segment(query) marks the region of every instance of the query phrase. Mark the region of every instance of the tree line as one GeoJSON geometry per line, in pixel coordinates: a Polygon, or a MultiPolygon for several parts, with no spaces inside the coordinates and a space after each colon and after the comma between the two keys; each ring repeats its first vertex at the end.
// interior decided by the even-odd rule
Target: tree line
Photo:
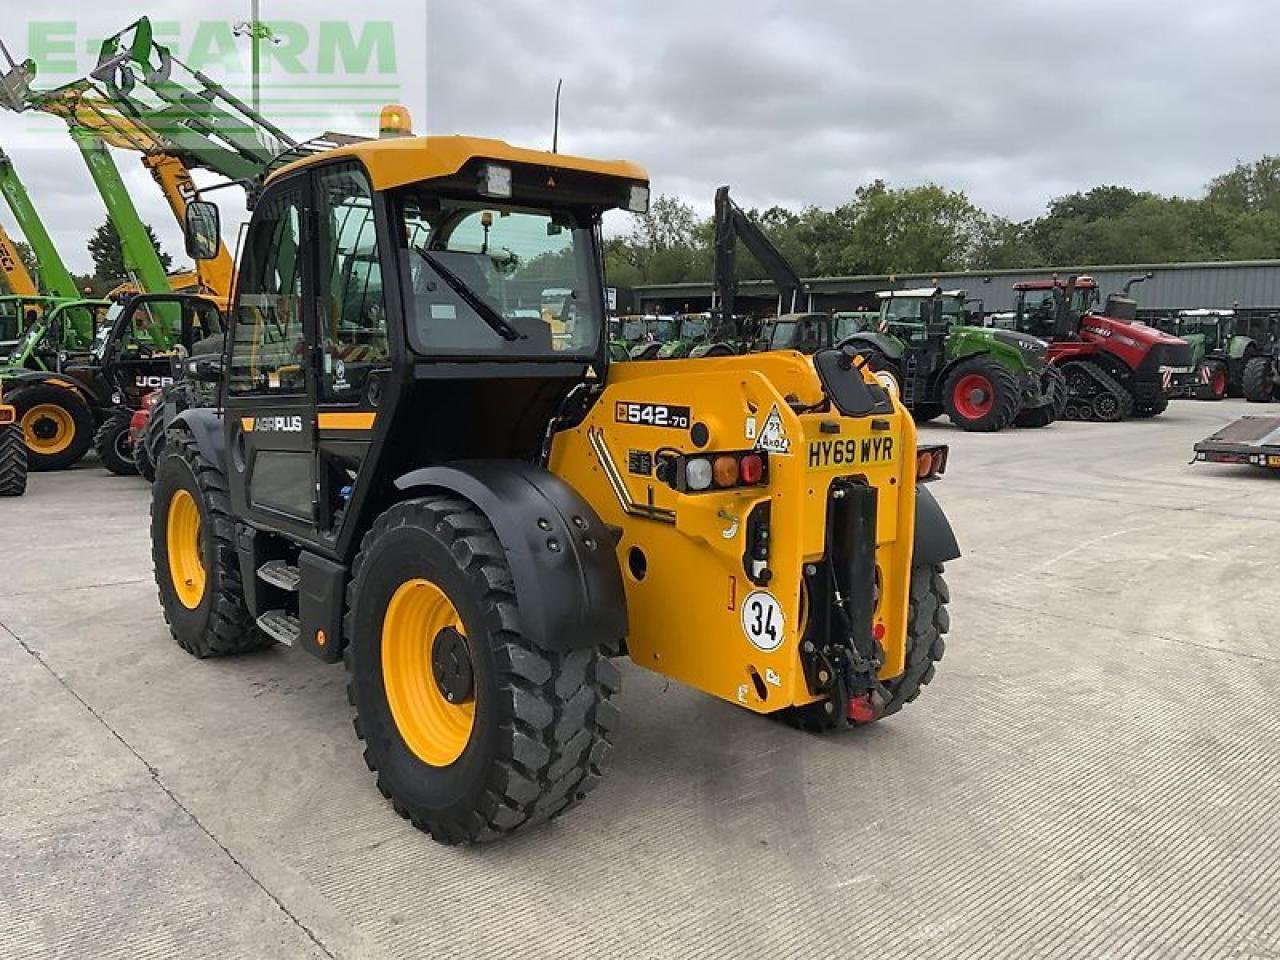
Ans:
{"type": "MultiPolygon", "coordinates": [[[[896,189],[880,179],[858,188],[850,201],[831,209],[810,206],[798,211],[780,207],[748,211],[801,276],[879,275],[1097,264],[1156,263],[1280,258],[1280,156],[1266,156],[1254,163],[1242,163],[1208,183],[1200,198],[1165,196],[1120,186],[1103,186],[1053,199],[1042,216],[1019,222],[985,212],[963,193],[932,184],[896,189]]],[[[711,280],[714,225],[677,197],[659,196],[647,215],[635,216],[629,233],[606,240],[606,265],[610,283],[619,286],[711,280]]],[[[750,256],[741,253],[737,262],[740,279],[761,279],[766,275],[750,256]]]]}
{"type": "MultiPolygon", "coordinates": [[[[109,218],[96,229],[87,244],[87,249],[94,266],[93,272],[88,274],[71,274],[77,289],[91,297],[101,297],[130,278],[125,266],[122,242],[109,218]]],[[[14,239],[14,243],[20,258],[33,278],[39,277],[38,264],[33,249],[24,241],[14,239]]],[[[162,247],[153,229],[147,224],[147,233],[166,271],[172,269],[173,259],[162,247]]],[[[11,292],[6,278],[0,274],[0,288],[5,292],[11,292]]]]}

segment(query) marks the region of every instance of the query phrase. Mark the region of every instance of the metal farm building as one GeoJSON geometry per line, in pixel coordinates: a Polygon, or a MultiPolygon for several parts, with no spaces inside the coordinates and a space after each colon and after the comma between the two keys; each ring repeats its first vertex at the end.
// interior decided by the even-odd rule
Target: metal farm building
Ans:
{"type": "MultiPolygon", "coordinates": [[[[1142,313],[1161,313],[1181,309],[1233,307],[1251,312],[1280,311],[1280,260],[1259,261],[1060,267],[1017,270],[813,278],[806,281],[811,299],[809,309],[820,311],[845,310],[876,306],[875,292],[884,289],[921,287],[935,283],[947,289],[962,288],[972,297],[980,299],[987,313],[1013,309],[1015,282],[1051,276],[1093,275],[1104,294],[1120,290],[1130,277],[1151,273],[1150,279],[1133,289],[1142,313]]],[[[640,286],[631,291],[633,308],[638,312],[708,309],[713,285],[707,282],[640,286]]],[[[770,281],[747,281],[738,284],[738,309],[744,312],[772,312],[776,306],[776,293],[770,281]]]]}

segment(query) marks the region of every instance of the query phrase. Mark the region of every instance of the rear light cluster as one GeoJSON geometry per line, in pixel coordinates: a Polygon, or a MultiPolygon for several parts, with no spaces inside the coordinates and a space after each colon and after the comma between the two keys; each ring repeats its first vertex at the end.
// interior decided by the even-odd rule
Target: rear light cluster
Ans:
{"type": "Polygon", "coordinates": [[[676,463],[674,482],[676,489],[687,492],[699,492],[766,485],[768,481],[768,463],[766,454],[756,451],[748,451],[699,456],[681,457],[676,463]]]}
{"type": "Polygon", "coordinates": [[[916,480],[921,483],[935,480],[945,473],[950,449],[945,445],[930,445],[917,447],[916,468],[916,480]]]}

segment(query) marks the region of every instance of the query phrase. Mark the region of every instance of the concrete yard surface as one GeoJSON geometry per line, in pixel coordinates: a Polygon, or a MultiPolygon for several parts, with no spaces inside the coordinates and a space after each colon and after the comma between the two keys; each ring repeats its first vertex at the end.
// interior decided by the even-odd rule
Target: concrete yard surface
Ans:
{"type": "Polygon", "coordinates": [[[1253,406],[1182,401],[1156,420],[967,436],[942,423],[921,428],[922,439],[952,443],[950,474],[935,487],[967,555],[950,567],[952,634],[935,682],[901,714],[872,728],[830,737],[807,736],[624,664],[623,719],[609,777],[582,806],[557,822],[483,849],[442,848],[398,817],[376,791],[352,730],[343,672],[285,647],[232,660],[197,662],[174,645],[161,616],[151,571],[147,484],[110,476],[91,461],[68,473],[34,475],[26,498],[0,502],[6,586],[0,601],[0,958],[547,957],[1280,957],[1280,635],[1274,618],[1280,545],[1280,473],[1189,464],[1192,444],[1253,406]]]}

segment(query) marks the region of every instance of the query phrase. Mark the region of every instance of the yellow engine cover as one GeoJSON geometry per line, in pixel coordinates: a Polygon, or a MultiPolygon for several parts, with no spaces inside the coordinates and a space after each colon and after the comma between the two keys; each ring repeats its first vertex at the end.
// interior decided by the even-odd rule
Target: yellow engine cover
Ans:
{"type": "Polygon", "coordinates": [[[874,620],[885,652],[882,679],[903,671],[914,517],[916,435],[913,420],[895,397],[893,414],[851,418],[824,404],[824,394],[810,358],[790,351],[742,356],[614,364],[603,395],[582,423],[555,436],[550,467],[590,501],[605,522],[623,530],[617,552],[626,588],[629,613],[628,651],[635,663],[761,713],[812,702],[800,660],[800,640],[806,625],[804,565],[824,558],[829,486],[839,477],[856,477],[878,489],[876,556],[881,590],[874,620]],[[688,455],[755,450],[768,450],[768,485],[684,494],[654,475],[655,460],[665,452],[688,455]],[[755,504],[771,499],[770,580],[766,586],[753,585],[744,567],[747,518],[755,504]],[[700,449],[693,443],[696,424],[706,425],[707,441],[700,449]]]}

